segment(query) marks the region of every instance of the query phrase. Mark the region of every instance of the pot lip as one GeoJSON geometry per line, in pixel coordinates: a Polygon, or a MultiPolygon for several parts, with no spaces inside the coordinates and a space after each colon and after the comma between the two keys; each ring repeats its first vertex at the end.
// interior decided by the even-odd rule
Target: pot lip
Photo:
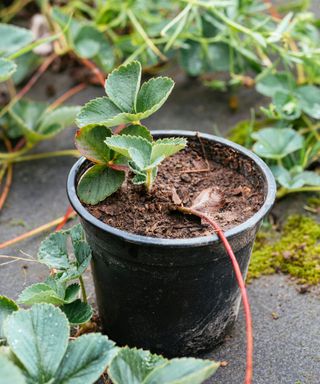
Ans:
{"type": "MultiPolygon", "coordinates": [[[[218,240],[217,235],[197,237],[185,239],[179,239],[161,238],[139,235],[115,228],[99,220],[86,210],[80,201],[76,193],[76,178],[79,170],[86,160],[86,157],[80,157],[72,167],[67,178],[67,195],[72,206],[81,218],[102,231],[121,238],[126,241],[142,245],[159,246],[182,247],[203,246],[211,244],[218,240]]],[[[244,222],[230,229],[225,232],[226,237],[230,239],[256,226],[270,210],[275,200],[276,192],[276,183],[273,174],[265,162],[252,152],[242,146],[224,138],[209,134],[195,131],[177,130],[159,130],[150,132],[156,136],[180,136],[193,137],[198,135],[202,138],[220,143],[230,147],[250,158],[256,163],[262,173],[265,177],[267,186],[267,192],[264,203],[256,213],[244,222]]]]}

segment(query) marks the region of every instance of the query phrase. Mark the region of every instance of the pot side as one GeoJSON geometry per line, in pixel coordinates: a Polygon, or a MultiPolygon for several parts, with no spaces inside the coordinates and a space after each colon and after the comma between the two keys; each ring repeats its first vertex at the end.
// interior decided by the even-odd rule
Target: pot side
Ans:
{"type": "MultiPolygon", "coordinates": [[[[114,228],[98,220],[86,210],[76,195],[76,185],[87,163],[82,157],[75,164],[68,175],[67,192],[71,204],[79,216],[93,253],[92,268],[98,307],[104,332],[119,345],[135,346],[168,356],[194,356],[219,344],[233,325],[237,317],[240,303],[240,293],[229,257],[216,235],[186,239],[161,239],[137,235],[114,228]]],[[[270,210],[275,200],[276,186],[272,173],[264,162],[250,151],[225,139],[201,133],[200,137],[205,141],[208,153],[213,156],[215,160],[235,169],[249,178],[255,188],[262,188],[265,196],[264,204],[253,216],[243,223],[225,232],[237,258],[244,278],[247,271],[254,240],[262,220],[270,210]]],[[[197,132],[181,131],[156,131],[152,134],[157,138],[180,136],[190,138],[196,136],[197,132]]]]}

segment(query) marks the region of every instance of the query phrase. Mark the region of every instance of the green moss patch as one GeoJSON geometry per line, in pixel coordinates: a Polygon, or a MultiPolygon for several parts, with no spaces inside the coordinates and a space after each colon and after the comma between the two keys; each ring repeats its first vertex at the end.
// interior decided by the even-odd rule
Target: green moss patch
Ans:
{"type": "Polygon", "coordinates": [[[310,217],[294,215],[289,217],[281,233],[281,237],[274,231],[266,232],[264,231],[258,234],[254,248],[249,268],[248,281],[263,275],[273,274],[279,271],[290,275],[296,278],[298,283],[305,284],[316,284],[320,283],[320,224],[310,217]]]}

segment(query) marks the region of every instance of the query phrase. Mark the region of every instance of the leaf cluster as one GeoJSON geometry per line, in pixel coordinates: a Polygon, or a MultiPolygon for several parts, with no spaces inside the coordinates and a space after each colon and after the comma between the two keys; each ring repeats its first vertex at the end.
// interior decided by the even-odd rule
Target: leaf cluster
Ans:
{"type": "Polygon", "coordinates": [[[42,282],[29,286],[22,291],[18,299],[18,304],[31,305],[38,303],[47,303],[59,306],[66,315],[71,324],[83,324],[90,320],[93,312],[91,307],[86,301],[86,295],[82,301],[79,297],[80,289],[84,290],[82,276],[89,264],[91,259],[91,250],[85,239],[83,230],[80,224],[66,230],[55,232],[48,236],[40,245],[37,257],[38,261],[46,265],[50,270],[50,275],[42,282]],[[69,240],[71,242],[72,254],[69,250],[69,240]]]}
{"type": "MultiPolygon", "coordinates": [[[[94,384],[106,369],[111,380],[116,384],[186,384],[191,383],[200,384],[213,374],[220,365],[216,362],[192,358],[185,358],[169,360],[144,350],[117,347],[114,342],[99,333],[94,333],[83,335],[69,342],[70,328],[66,317],[62,311],[50,304],[36,304],[27,310],[17,310],[11,301],[12,311],[6,317],[5,321],[1,325],[4,330],[7,346],[0,347],[0,375],[2,384],[42,384],[49,383],[56,384],[60,383],[73,384],[94,384]]],[[[7,310],[10,300],[4,297],[0,297],[0,313],[7,310]]]]}
{"type": "Polygon", "coordinates": [[[154,141],[150,132],[145,126],[141,125],[140,120],[148,117],[159,109],[167,99],[173,88],[174,82],[166,77],[159,77],[151,79],[140,86],[141,80],[141,63],[134,61],[129,64],[120,66],[109,75],[106,81],[105,88],[108,96],[91,100],[81,108],[76,120],[80,128],[76,134],[75,143],[81,154],[95,164],[81,176],[77,189],[80,199],[87,204],[95,204],[105,199],[120,188],[125,178],[125,169],[129,168],[134,174],[132,182],[136,184],[143,184],[150,190],[155,179],[159,165],[163,160],[184,148],[186,144],[186,140],[182,138],[168,138],[154,141]],[[110,128],[119,124],[127,125],[117,134],[113,134],[110,128]]]}

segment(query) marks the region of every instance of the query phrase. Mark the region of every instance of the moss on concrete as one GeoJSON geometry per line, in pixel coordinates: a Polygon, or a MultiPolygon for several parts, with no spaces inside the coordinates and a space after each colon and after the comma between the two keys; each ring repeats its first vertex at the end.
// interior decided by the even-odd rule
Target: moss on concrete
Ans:
{"type": "Polygon", "coordinates": [[[279,271],[290,275],[296,278],[298,283],[305,284],[316,284],[320,283],[320,224],[310,217],[294,215],[289,217],[281,233],[281,237],[273,230],[268,232],[264,231],[258,234],[249,268],[248,281],[263,275],[272,274],[279,271]]]}

